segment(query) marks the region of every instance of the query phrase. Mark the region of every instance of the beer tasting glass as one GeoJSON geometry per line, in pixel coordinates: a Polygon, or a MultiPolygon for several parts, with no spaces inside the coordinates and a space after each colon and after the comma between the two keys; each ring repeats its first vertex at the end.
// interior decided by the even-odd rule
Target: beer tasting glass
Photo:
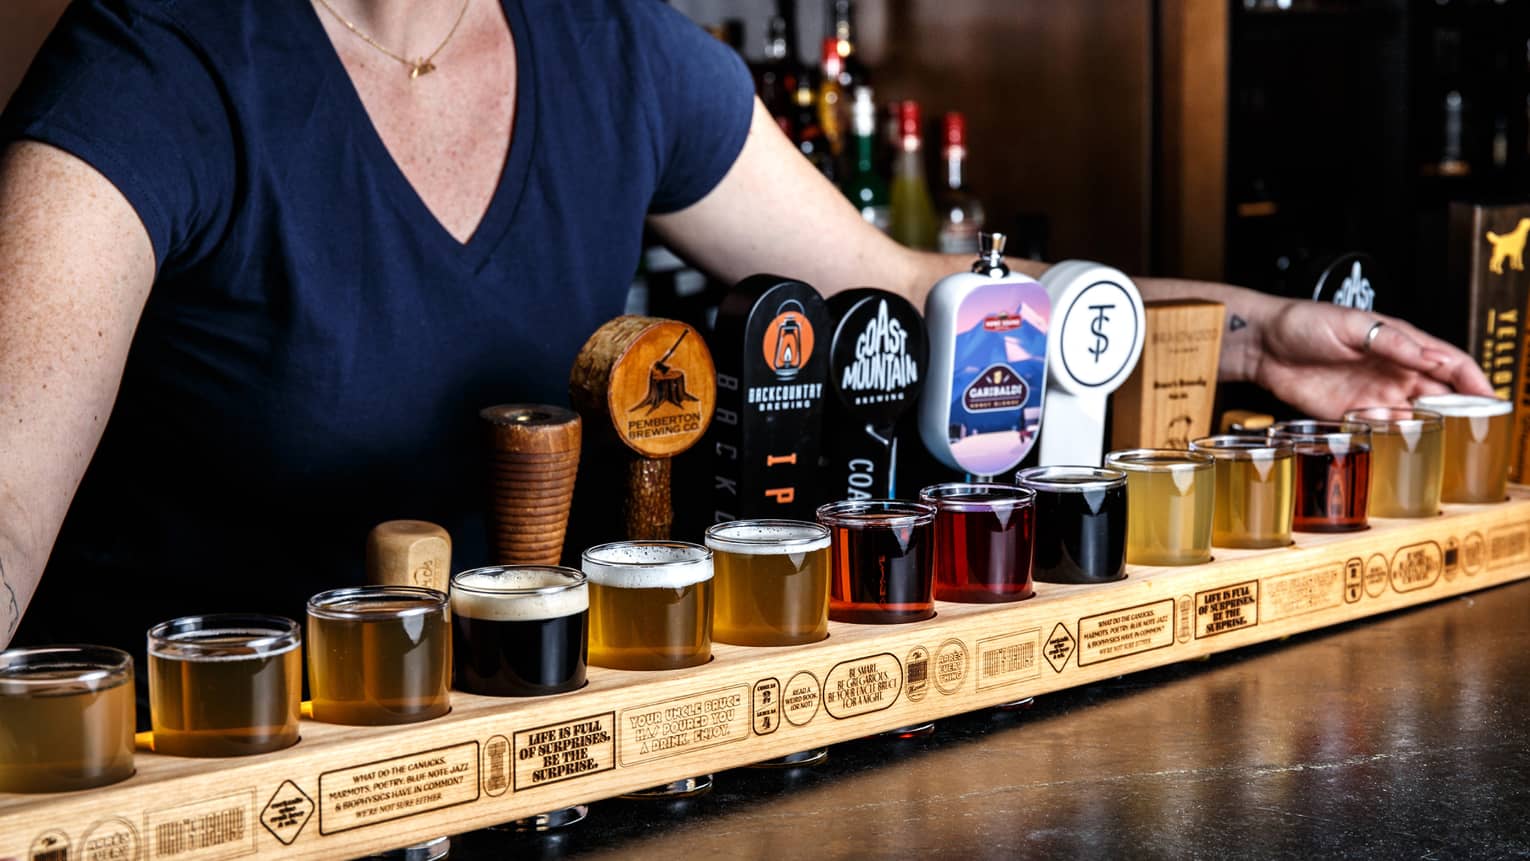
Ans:
{"type": "Polygon", "coordinates": [[[1300,420],[1276,423],[1269,430],[1270,439],[1291,441],[1295,455],[1295,511],[1293,525],[1296,531],[1317,532],[1353,531],[1366,528],[1371,466],[1371,435],[1369,427],[1362,423],[1300,420]]]}
{"type": "Polygon", "coordinates": [[[1420,396],[1413,401],[1414,407],[1439,413],[1443,416],[1445,469],[1442,487],[1442,501],[1460,503],[1494,503],[1506,499],[1514,407],[1510,401],[1490,397],[1456,394],[1420,396]]]}
{"type": "Polygon", "coordinates": [[[1105,465],[1123,471],[1127,477],[1127,563],[1150,565],[1186,565],[1203,563],[1211,560],[1211,539],[1215,489],[1212,457],[1203,453],[1173,449],[1132,449],[1111,452],[1105,456],[1105,465]]]}
{"type": "Polygon", "coordinates": [[[1032,576],[1035,491],[1010,484],[952,482],[929,486],[920,491],[920,501],[937,507],[933,530],[933,561],[936,600],[973,603],[995,603],[1021,600],[1034,595],[1032,576]]]}
{"type": "Polygon", "coordinates": [[[831,502],[816,509],[817,520],[832,531],[830,618],[837,621],[867,624],[907,623],[934,617],[931,542],[931,526],[937,513],[933,505],[895,500],[867,500],[831,502]]]}
{"type": "Polygon", "coordinates": [[[1212,529],[1212,545],[1231,548],[1266,548],[1286,546],[1291,543],[1293,522],[1294,448],[1289,441],[1237,435],[1219,435],[1191,441],[1190,450],[1210,455],[1214,462],[1214,509],[1212,529]]]}
{"type": "Polygon", "coordinates": [[[0,792],[35,793],[80,790],[114,783],[133,775],[135,708],[132,658],[121,650],[96,646],[51,646],[0,651],[0,792]]]}
{"type": "Polygon", "coordinates": [[[449,711],[450,650],[446,594],[434,589],[402,586],[372,586],[331,590],[314,596],[308,603],[308,661],[313,717],[321,722],[357,725],[385,725],[417,722],[440,716],[449,711]]]}
{"type": "Polygon", "coordinates": [[[1368,507],[1369,516],[1378,517],[1411,518],[1432,517],[1438,514],[1443,477],[1443,421],[1440,413],[1403,407],[1371,407],[1347,411],[1343,420],[1363,423],[1371,430],[1371,479],[1368,507]]]}
{"type": "Polygon", "coordinates": [[[642,670],[667,670],[700,665],[710,661],[713,611],[713,553],[704,546],[677,541],[635,540],[603,544],[583,551],[582,567],[589,580],[589,662],[613,669],[642,670]]]}
{"type": "Polygon", "coordinates": [[[452,647],[455,687],[462,691],[491,696],[538,696],[575,690],[585,685],[589,597],[586,576],[580,571],[562,566],[488,566],[455,573],[450,580],[452,647]]]}
{"type": "Polygon", "coordinates": [[[154,750],[158,753],[195,757],[225,757],[263,753],[287,747],[298,741],[302,674],[300,629],[296,622],[282,617],[250,614],[219,614],[184,617],[158,624],[148,631],[149,689],[154,750]]]}
{"type": "Polygon", "coordinates": [[[1119,469],[1063,465],[1028,468],[1016,474],[1016,483],[1035,492],[1035,534],[1033,576],[1037,582],[1066,583],[1099,583],[1124,579],[1127,524],[1127,477],[1119,469]]]}
{"type": "Polygon", "coordinates": [[[705,544],[714,553],[715,595],[713,638],[720,642],[752,646],[786,646],[820,641],[828,636],[830,533],[819,524],[790,520],[758,519],[733,521],[714,525],[705,531],[705,544]]]}

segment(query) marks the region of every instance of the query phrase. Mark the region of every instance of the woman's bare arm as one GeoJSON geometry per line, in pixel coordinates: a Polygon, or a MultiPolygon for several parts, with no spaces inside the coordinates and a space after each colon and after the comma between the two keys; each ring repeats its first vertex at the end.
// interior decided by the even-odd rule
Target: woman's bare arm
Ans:
{"type": "Polygon", "coordinates": [[[0,649],[10,641],[31,598],[74,493],[96,447],[113,404],[132,337],[154,279],[155,262],[148,234],[129,204],[110,182],[84,162],[44,143],[21,142],[0,153],[0,649]]]}

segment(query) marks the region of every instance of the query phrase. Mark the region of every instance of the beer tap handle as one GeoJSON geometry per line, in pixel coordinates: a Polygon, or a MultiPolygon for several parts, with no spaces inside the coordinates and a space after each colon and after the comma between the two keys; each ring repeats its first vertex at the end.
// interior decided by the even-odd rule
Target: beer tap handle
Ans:
{"type": "Polygon", "coordinates": [[[365,576],[368,584],[424,587],[446,592],[451,572],[451,539],[446,530],[437,524],[416,520],[393,520],[381,523],[372,529],[367,538],[365,554],[365,576]]]}
{"type": "Polygon", "coordinates": [[[582,421],[572,410],[548,405],[514,404],[489,407],[479,412],[489,429],[492,462],[491,479],[495,555],[501,565],[555,565],[560,563],[579,463],[582,421]]]}

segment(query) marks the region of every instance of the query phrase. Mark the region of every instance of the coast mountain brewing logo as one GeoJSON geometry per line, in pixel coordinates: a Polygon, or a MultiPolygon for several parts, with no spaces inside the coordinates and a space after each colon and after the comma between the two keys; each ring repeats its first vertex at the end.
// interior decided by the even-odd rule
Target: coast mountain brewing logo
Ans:
{"type": "Polygon", "coordinates": [[[853,393],[855,405],[905,399],[905,390],[919,381],[919,365],[908,349],[908,333],[899,319],[889,316],[887,301],[879,302],[878,312],[855,341],[854,361],[844,367],[839,386],[844,392],[853,393]]]}
{"type": "Polygon", "coordinates": [[[995,364],[990,366],[969,384],[963,394],[963,406],[970,412],[979,412],[1018,409],[1026,402],[1030,387],[1008,365],[995,364]]]}

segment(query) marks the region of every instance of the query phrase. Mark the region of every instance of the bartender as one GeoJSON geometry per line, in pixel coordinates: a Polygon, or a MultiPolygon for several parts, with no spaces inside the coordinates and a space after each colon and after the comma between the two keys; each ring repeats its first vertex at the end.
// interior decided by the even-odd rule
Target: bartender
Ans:
{"type": "MultiPolygon", "coordinates": [[[[90,641],[139,650],[146,625],[187,613],[234,609],[299,615],[309,593],[359,579],[359,546],[373,523],[408,516],[445,524],[465,565],[486,559],[475,411],[497,401],[563,402],[572,357],[591,332],[621,311],[646,224],[680,254],[726,282],[760,271],[784,272],[830,291],[867,284],[898,290],[919,305],[929,284],[966,262],[904,250],[863,222],[854,208],[797,153],[758,103],[740,58],[656,0],[74,0],[0,120],[0,645],[90,641]]],[[[1224,302],[1235,325],[1223,340],[1222,379],[1255,381],[1314,416],[1441,391],[1492,392],[1468,356],[1400,320],[1209,284],[1143,279],[1147,298],[1196,295],[1224,302]]]]}

